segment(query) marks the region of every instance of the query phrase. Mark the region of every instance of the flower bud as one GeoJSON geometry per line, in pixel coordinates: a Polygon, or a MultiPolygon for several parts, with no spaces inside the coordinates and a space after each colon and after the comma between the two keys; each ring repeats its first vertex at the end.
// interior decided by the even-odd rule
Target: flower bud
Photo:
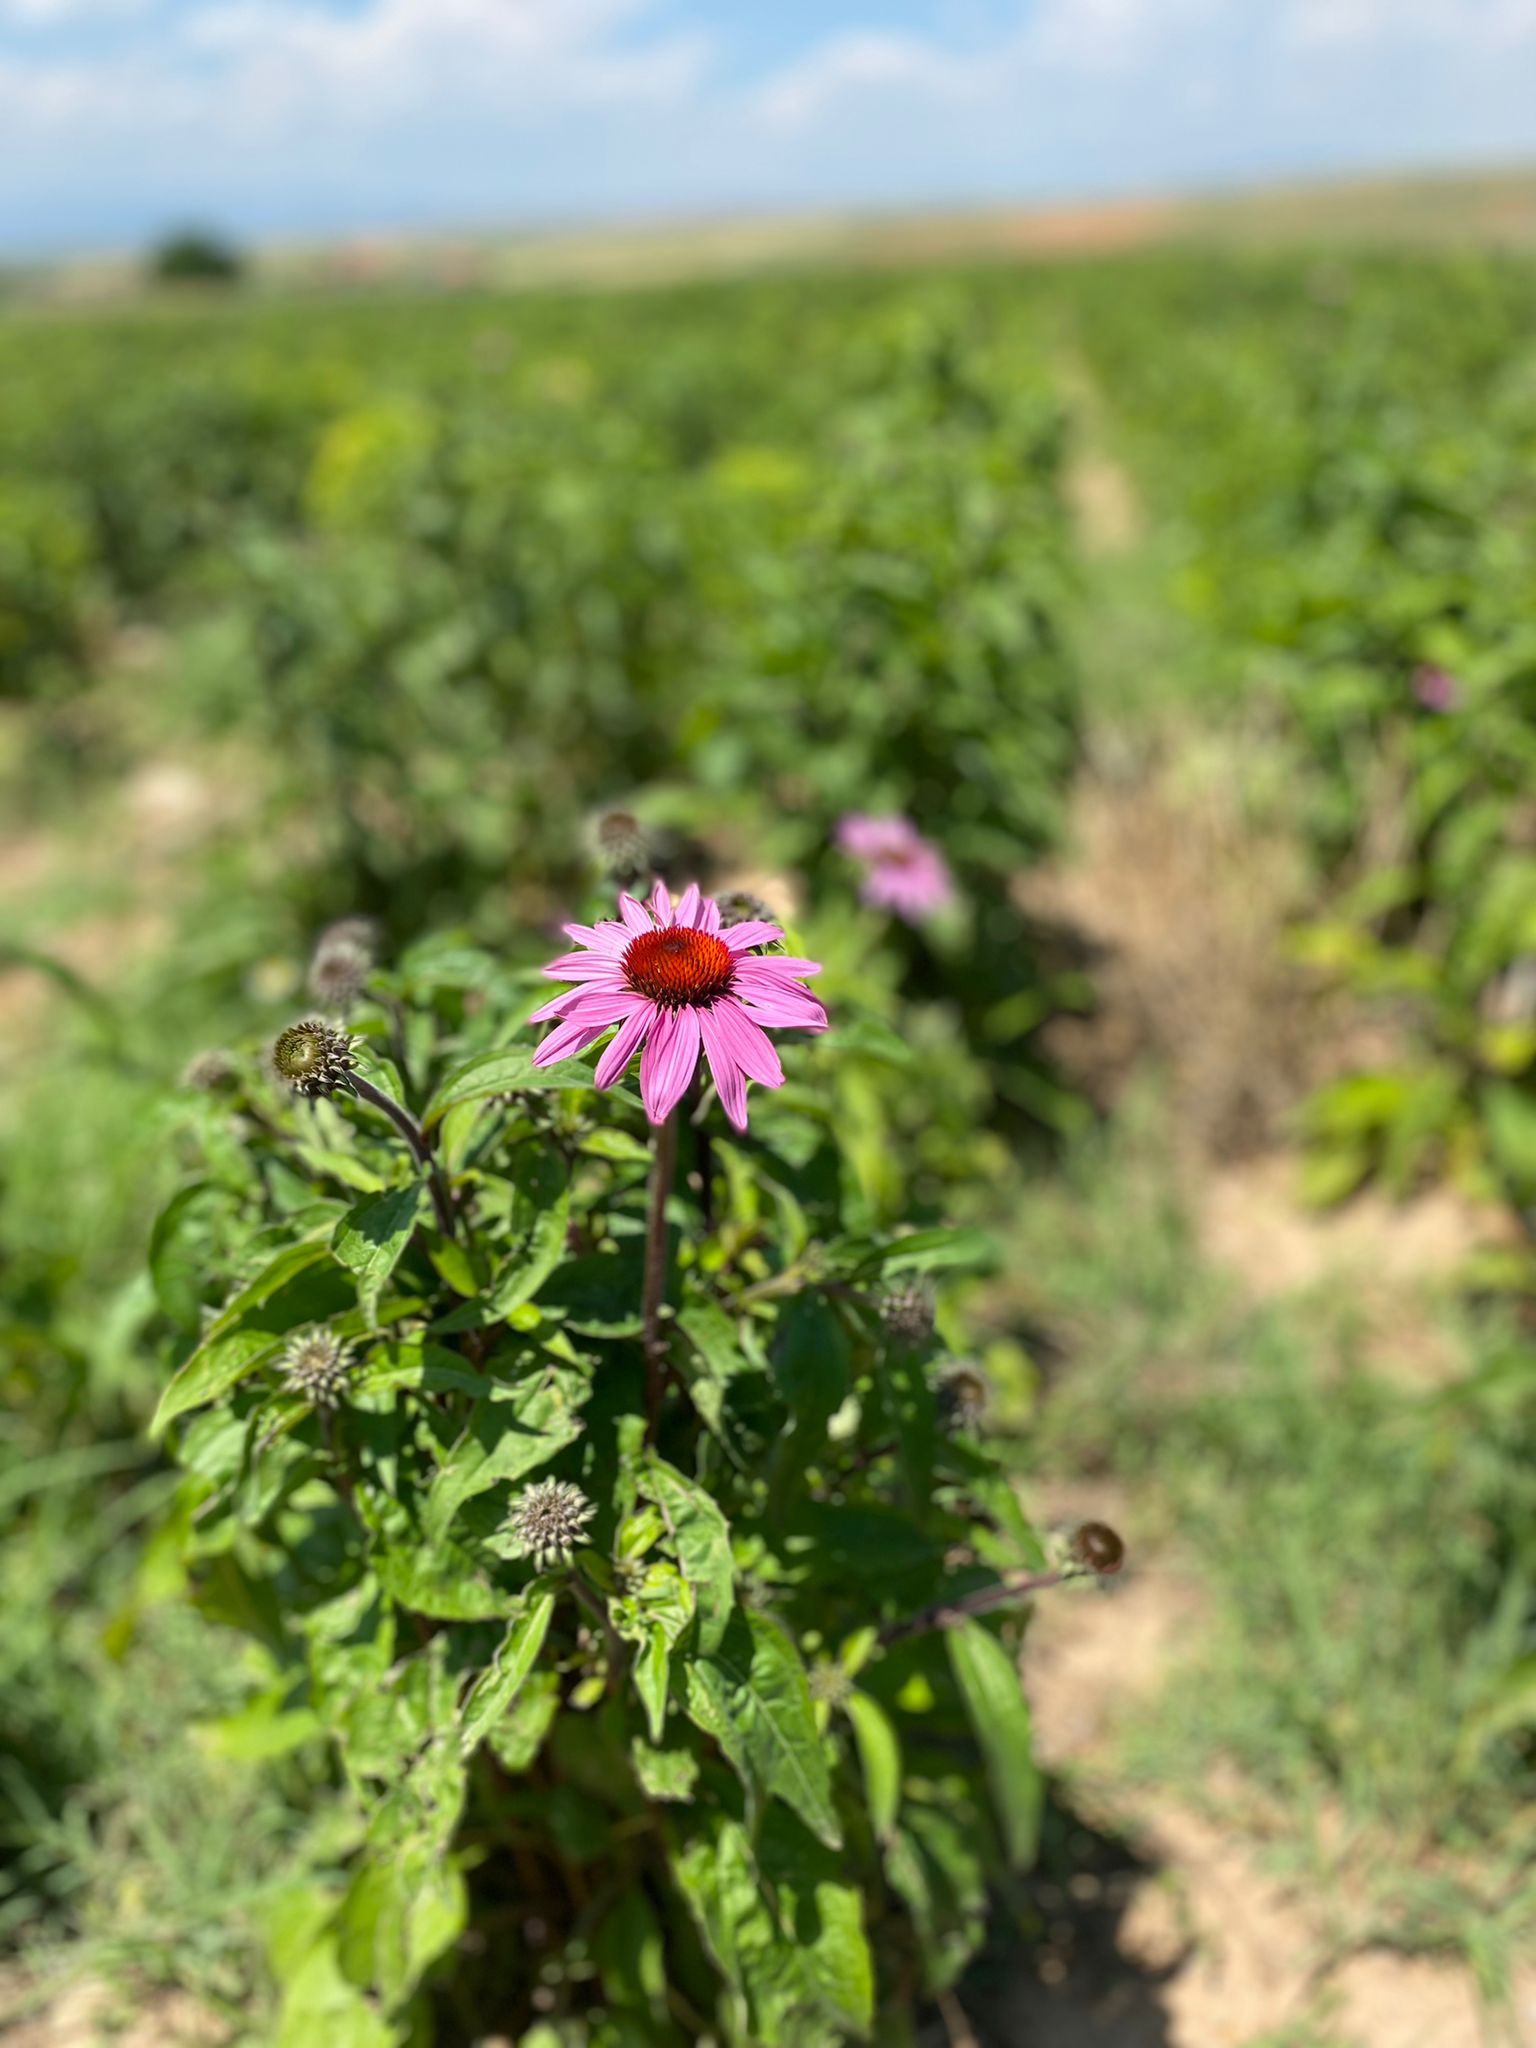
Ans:
{"type": "Polygon", "coordinates": [[[351,1091],[351,1076],[355,1066],[354,1040],[349,1034],[313,1019],[289,1027],[278,1036],[272,1050],[272,1065],[276,1075],[300,1095],[310,1098],[351,1091]]]}

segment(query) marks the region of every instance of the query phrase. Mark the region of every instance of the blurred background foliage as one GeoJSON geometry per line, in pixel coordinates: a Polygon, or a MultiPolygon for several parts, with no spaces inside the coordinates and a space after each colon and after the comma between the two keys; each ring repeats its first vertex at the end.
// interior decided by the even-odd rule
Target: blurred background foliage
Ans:
{"type": "MultiPolygon", "coordinates": [[[[1343,1798],[1381,1847],[1380,1924],[1405,1941],[1465,1949],[1496,1990],[1530,1914],[1528,1800],[1536,1697],[1528,1221],[1536,1206],[1536,268],[1489,254],[1386,255],[1140,254],[1055,267],[828,273],[607,293],[155,298],[109,312],[11,312],[0,326],[0,871],[9,905],[0,968],[0,1309],[7,1640],[0,1657],[0,1926],[41,1955],[58,1936],[249,2021],[263,1994],[262,1917],[286,1868],[340,1853],[315,1757],[230,1760],[205,1733],[241,1695],[223,1643],[166,1607],[176,1573],[156,1532],[169,1481],[141,1434],[158,1389],[142,1359],[147,1221],[177,1180],[182,1066],[197,1050],[289,1020],[311,936],[329,916],[374,914],[396,950],[435,926],[528,961],[593,878],[591,819],[607,805],[634,811],[674,875],[753,889],[796,919],[849,1045],[831,1080],[868,1217],[915,1213],[998,1226],[1010,1257],[986,1298],[997,1416],[1029,1485],[1106,1474],[1207,1559],[1219,1613],[1207,1660],[1136,1737],[1142,1766],[1195,1781],[1217,1753],[1292,1812],[1343,1798]],[[1096,778],[1119,797],[1170,751],[1215,773],[1254,832],[1282,835],[1296,874],[1275,946],[1308,994],[1347,1004],[1351,1024],[1270,1142],[1296,1141],[1312,1201],[1443,1186],[1493,1212],[1448,1307],[1450,1368],[1428,1390],[1371,1369],[1335,1301],[1235,1310],[1191,1224],[1178,1115],[1148,1123],[1062,1052],[1063,1032],[1111,1006],[1096,945],[1041,903],[1031,872],[1072,857],[1074,793],[1096,778]],[[916,929],[862,906],[833,831],[849,810],[903,812],[944,849],[957,904],[916,929]],[[1106,548],[1079,486],[1107,447],[1136,502],[1136,526],[1106,548]]],[[[1197,1043],[1208,1004],[1188,989],[1162,1028],[1197,1043]]]]}

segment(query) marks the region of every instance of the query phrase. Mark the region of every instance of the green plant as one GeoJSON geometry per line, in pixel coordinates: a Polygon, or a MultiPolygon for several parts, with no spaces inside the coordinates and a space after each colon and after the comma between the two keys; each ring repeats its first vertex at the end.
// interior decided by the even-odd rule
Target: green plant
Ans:
{"type": "MultiPolygon", "coordinates": [[[[584,1059],[535,1066],[528,973],[447,936],[417,944],[391,973],[372,971],[348,1032],[316,1021],[282,1034],[270,1073],[247,1061],[184,1106],[198,1167],[157,1223],[150,1262],[176,1365],[158,1411],[187,1475],[176,1517],[198,1606],[256,1643],[266,1672],[242,1725],[266,1754],[326,1735],[365,1822],[342,1881],[297,1880],[272,1921],[283,2042],[416,2040],[485,2019],[532,2039],[618,2044],[909,2039],[916,2001],[953,1980],[981,1935],[989,1877],[1033,1857],[1040,1796],[1006,1617],[1032,1589],[1095,1568],[1072,1553],[1048,1560],[961,1405],[941,1403],[934,1313],[912,1280],[987,1259],[975,1230],[873,1231],[828,1103],[838,1034],[791,1054],[787,1085],[755,1098],[750,1132],[729,1128],[696,1086],[658,1132],[623,1086],[599,1095],[584,1059]]],[[[1119,1560],[1106,1534],[1078,1546],[1107,1571],[1119,1560]]]]}

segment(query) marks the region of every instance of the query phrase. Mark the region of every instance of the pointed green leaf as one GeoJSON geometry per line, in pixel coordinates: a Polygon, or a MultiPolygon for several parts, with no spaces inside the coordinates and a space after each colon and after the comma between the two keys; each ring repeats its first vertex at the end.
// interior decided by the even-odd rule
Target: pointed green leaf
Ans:
{"type": "Polygon", "coordinates": [[[1024,1869],[1033,1862],[1037,1849],[1043,1796],[1042,1780],[1033,1755],[1030,1714],[1014,1661],[998,1638],[976,1621],[970,1619],[945,1632],[951,1666],[983,1755],[1000,1828],[1011,1866],[1024,1869]]]}
{"type": "Polygon", "coordinates": [[[468,1756],[510,1709],[536,1662],[546,1636],[555,1603],[553,1592],[531,1595],[527,1609],[513,1619],[495,1659],[476,1682],[466,1702],[460,1733],[461,1754],[468,1756]]]}
{"type": "Polygon", "coordinates": [[[698,1639],[700,1650],[710,1651],[720,1643],[734,1609],[734,1570],[729,1525],[712,1497],[665,1462],[654,1456],[639,1477],[640,1491],[658,1507],[665,1518],[676,1558],[698,1602],[698,1639]]]}
{"type": "Polygon", "coordinates": [[[783,1798],[821,1840],[834,1849],[842,1845],[826,1758],[817,1732],[807,1678],[799,1656],[784,1631],[765,1614],[736,1610],[717,1649],[686,1664],[686,1699],[689,1718],[716,1740],[738,1773],[754,1806],[772,1794],[783,1798]]]}

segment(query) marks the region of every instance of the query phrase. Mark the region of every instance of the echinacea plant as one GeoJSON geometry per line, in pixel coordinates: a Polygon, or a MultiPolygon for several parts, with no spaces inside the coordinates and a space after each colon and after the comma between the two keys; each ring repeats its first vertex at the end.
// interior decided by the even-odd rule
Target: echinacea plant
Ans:
{"type": "Polygon", "coordinates": [[[454,938],[425,941],[354,989],[345,1029],[313,1018],[282,1032],[269,1060],[237,1053],[219,1089],[179,1097],[195,1171],[158,1221],[151,1257],[171,1370],[158,1417],[186,1472],[179,1518],[189,1583],[207,1615],[251,1636],[252,1691],[239,1739],[262,1755],[328,1742],[345,1816],[273,1909],[277,2042],[445,2043],[495,2034],[547,2048],[906,2042],[982,1938],[990,1881],[1033,1858],[1042,1800],[1016,1662],[1021,1621],[1034,1592],[1118,1567],[1118,1542],[1102,1529],[1049,1556],[1028,1523],[939,1342],[954,1337],[964,1273],[988,1257],[975,1230],[873,1228],[832,1111],[840,1042],[780,926],[662,886],[568,932],[577,947],[543,970],[568,990],[533,1009],[529,973],[454,938]]]}

